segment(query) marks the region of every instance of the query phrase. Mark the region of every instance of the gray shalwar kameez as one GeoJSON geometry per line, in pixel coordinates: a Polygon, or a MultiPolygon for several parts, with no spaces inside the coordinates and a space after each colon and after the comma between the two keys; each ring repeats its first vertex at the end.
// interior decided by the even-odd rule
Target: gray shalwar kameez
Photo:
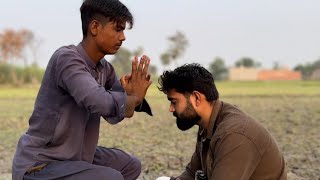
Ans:
{"type": "Polygon", "coordinates": [[[34,110],[29,121],[29,128],[26,133],[22,135],[18,143],[16,153],[13,160],[12,176],[13,180],[30,179],[130,179],[134,179],[139,176],[141,169],[140,161],[136,158],[118,149],[110,149],[97,146],[99,134],[100,118],[102,115],[110,124],[115,124],[123,120],[125,111],[126,99],[126,94],[115,74],[113,67],[103,58],[97,65],[87,56],[81,44],[77,46],[73,45],[62,47],[55,52],[51,58],[48,65],[35,103],[34,110]],[[26,173],[27,170],[39,163],[49,164],[39,171],[34,171],[30,173],[26,173]]]}

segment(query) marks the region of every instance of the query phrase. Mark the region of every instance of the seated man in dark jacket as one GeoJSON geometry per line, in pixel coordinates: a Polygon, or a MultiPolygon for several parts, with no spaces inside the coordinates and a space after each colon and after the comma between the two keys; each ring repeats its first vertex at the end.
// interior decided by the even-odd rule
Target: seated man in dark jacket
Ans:
{"type": "Polygon", "coordinates": [[[254,118],[247,114],[237,107],[219,99],[219,94],[214,83],[213,75],[204,68],[197,64],[188,64],[177,68],[173,71],[166,71],[159,77],[159,89],[166,94],[168,99],[171,103],[169,109],[176,118],[177,127],[184,131],[189,129],[195,125],[199,127],[196,149],[185,171],[179,176],[171,179],[191,180],[198,179],[227,180],[270,179],[274,180],[279,179],[286,179],[286,174],[284,158],[277,145],[275,140],[265,128],[257,122],[254,118]]]}

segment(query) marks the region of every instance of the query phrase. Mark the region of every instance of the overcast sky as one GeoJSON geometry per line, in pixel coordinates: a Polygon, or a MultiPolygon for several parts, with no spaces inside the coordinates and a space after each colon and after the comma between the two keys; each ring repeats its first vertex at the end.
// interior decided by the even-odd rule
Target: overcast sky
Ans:
{"type": "MultiPolygon", "coordinates": [[[[320,0],[314,0],[218,0],[121,0],[134,15],[135,21],[133,29],[126,31],[127,40],[123,43],[123,47],[133,50],[140,46],[144,48],[144,53],[150,56],[154,65],[161,66],[159,55],[166,50],[168,46],[167,37],[174,34],[178,30],[184,32],[190,43],[183,57],[178,60],[178,64],[197,62],[206,66],[216,57],[222,57],[228,66],[232,66],[236,60],[242,57],[250,57],[258,61],[266,68],[271,68],[276,61],[291,68],[300,63],[316,61],[320,56],[320,0]]],[[[0,11],[0,32],[7,28],[19,29],[26,28],[34,32],[37,37],[43,41],[39,50],[39,64],[44,68],[47,64],[49,59],[54,51],[62,45],[78,44],[82,38],[80,14],[79,10],[82,0],[57,0],[53,1],[41,0],[11,0],[1,2],[0,11]]]]}

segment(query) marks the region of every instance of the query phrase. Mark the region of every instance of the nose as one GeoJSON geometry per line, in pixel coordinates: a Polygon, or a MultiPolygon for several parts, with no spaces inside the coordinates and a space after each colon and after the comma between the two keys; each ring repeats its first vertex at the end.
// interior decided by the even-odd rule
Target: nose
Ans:
{"type": "Polygon", "coordinates": [[[126,39],[124,32],[123,30],[120,35],[120,39],[121,41],[125,41],[126,39]]]}
{"type": "Polygon", "coordinates": [[[175,110],[173,106],[171,104],[169,107],[169,112],[174,112],[175,110]]]}

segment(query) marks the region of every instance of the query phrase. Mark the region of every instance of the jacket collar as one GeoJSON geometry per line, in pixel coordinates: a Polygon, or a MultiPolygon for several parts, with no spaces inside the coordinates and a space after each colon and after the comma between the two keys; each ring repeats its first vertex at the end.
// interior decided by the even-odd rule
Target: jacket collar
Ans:
{"type": "Polygon", "coordinates": [[[214,132],[213,131],[215,123],[217,120],[218,115],[220,111],[222,104],[222,103],[218,98],[214,103],[214,104],[210,118],[209,123],[208,130],[203,129],[205,128],[200,128],[203,130],[200,132],[200,136],[205,137],[207,139],[211,139],[213,135],[214,132]]]}

